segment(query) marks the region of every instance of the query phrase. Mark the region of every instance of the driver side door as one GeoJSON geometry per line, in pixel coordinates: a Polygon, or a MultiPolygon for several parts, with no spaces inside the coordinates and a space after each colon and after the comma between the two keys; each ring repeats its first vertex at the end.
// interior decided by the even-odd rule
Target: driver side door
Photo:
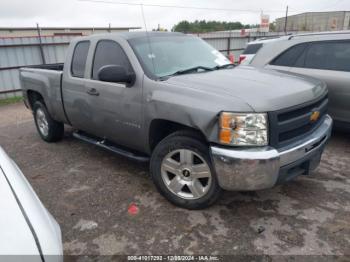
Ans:
{"type": "Polygon", "coordinates": [[[107,65],[115,65],[122,66],[128,72],[134,72],[128,57],[119,43],[114,40],[106,39],[104,40],[99,40],[96,45],[91,68],[91,78],[86,80],[86,87],[88,91],[91,90],[91,94],[89,98],[89,103],[93,110],[93,120],[94,128],[100,136],[121,145],[136,149],[141,146],[141,140],[142,102],[142,79],[137,79],[133,85],[129,86],[124,83],[120,83],[104,82],[99,80],[98,73],[100,68],[107,65]]]}

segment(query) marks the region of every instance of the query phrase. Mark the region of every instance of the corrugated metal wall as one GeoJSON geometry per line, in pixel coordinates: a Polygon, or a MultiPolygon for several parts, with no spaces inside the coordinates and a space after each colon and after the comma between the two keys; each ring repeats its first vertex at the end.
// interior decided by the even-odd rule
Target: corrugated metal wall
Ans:
{"type": "MultiPolygon", "coordinates": [[[[316,32],[323,31],[342,30],[346,30],[350,29],[349,18],[350,12],[344,11],[332,11],[328,12],[311,12],[303,13],[295,15],[288,16],[287,21],[287,31],[305,31],[316,32]]],[[[276,19],[276,31],[284,31],[285,23],[285,17],[281,17],[276,19]]]]}
{"type": "MultiPolygon", "coordinates": [[[[20,95],[20,92],[12,92],[20,89],[19,77],[18,72],[19,67],[30,65],[35,65],[42,64],[43,62],[40,51],[39,38],[37,37],[16,37],[12,38],[0,38],[0,98],[6,98],[20,95]]],[[[46,63],[56,63],[63,62],[65,58],[65,53],[69,42],[73,36],[45,36],[41,38],[43,51],[46,63]]]]}
{"type": "MultiPolygon", "coordinates": [[[[39,39],[38,37],[17,37],[13,38],[0,38],[0,99],[10,97],[21,95],[20,89],[19,76],[19,68],[28,65],[38,65],[43,63],[40,50],[39,39]]],[[[234,54],[236,60],[244,49],[247,42],[263,37],[268,37],[275,36],[277,33],[264,33],[252,32],[247,35],[242,35],[238,32],[216,32],[212,33],[200,34],[198,36],[202,38],[214,47],[226,55],[230,53],[234,54]]],[[[46,63],[60,63],[64,62],[66,50],[70,41],[74,36],[42,36],[42,45],[44,56],[46,63]]]]}
{"type": "Polygon", "coordinates": [[[223,32],[216,32],[200,34],[196,35],[200,37],[224,54],[224,55],[233,54],[236,61],[237,61],[239,56],[245,48],[248,42],[253,41],[259,38],[264,38],[273,37],[284,34],[283,32],[278,33],[272,32],[267,33],[255,32],[250,32],[243,35],[239,32],[235,31],[225,31],[223,32]]]}

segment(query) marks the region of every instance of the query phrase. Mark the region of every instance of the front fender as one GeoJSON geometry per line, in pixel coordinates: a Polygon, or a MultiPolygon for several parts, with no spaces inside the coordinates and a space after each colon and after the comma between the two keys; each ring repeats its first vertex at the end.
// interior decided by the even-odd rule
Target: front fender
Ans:
{"type": "Polygon", "coordinates": [[[144,88],[145,94],[144,100],[145,108],[145,124],[146,130],[149,130],[150,123],[154,119],[163,119],[181,124],[182,125],[197,129],[204,135],[209,142],[218,143],[218,116],[220,112],[225,110],[239,112],[251,112],[252,108],[246,103],[235,97],[220,95],[186,87],[176,86],[162,82],[150,80],[145,80],[144,88]]]}

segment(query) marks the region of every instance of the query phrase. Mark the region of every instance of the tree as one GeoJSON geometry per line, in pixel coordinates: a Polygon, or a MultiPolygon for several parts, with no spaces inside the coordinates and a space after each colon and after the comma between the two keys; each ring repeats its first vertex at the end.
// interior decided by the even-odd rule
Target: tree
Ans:
{"type": "Polygon", "coordinates": [[[277,31],[276,30],[276,23],[274,22],[272,23],[270,23],[269,26],[269,30],[273,32],[277,31]]]}
{"type": "Polygon", "coordinates": [[[161,27],[159,23],[158,26],[156,29],[152,29],[152,31],[156,31],[167,32],[168,30],[164,28],[161,27]]]}
{"type": "Polygon", "coordinates": [[[182,21],[180,22],[176,25],[173,27],[172,31],[179,32],[189,33],[191,28],[192,27],[188,21],[182,21]]]}
{"type": "Polygon", "coordinates": [[[184,20],[173,26],[172,31],[178,32],[191,33],[202,33],[216,31],[224,31],[241,29],[250,27],[249,25],[245,25],[240,22],[226,22],[216,21],[196,20],[193,22],[189,22],[185,20],[184,20]]]}

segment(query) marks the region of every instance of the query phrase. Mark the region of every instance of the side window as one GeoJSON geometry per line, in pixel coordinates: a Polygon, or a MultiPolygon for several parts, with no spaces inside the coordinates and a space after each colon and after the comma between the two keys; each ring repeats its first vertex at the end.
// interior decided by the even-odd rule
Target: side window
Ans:
{"type": "Polygon", "coordinates": [[[270,63],[271,65],[284,66],[294,66],[297,60],[302,54],[306,48],[308,44],[304,43],[305,44],[299,44],[291,47],[284,52],[276,58],[270,63]]]}
{"type": "Polygon", "coordinates": [[[243,52],[242,54],[256,54],[262,46],[262,44],[249,44],[243,52]]]}
{"type": "Polygon", "coordinates": [[[295,67],[304,67],[305,65],[305,61],[307,50],[309,48],[305,48],[305,49],[302,53],[296,60],[294,66],[295,67]]]}
{"type": "Polygon", "coordinates": [[[82,78],[84,77],[85,68],[86,64],[87,56],[90,44],[90,42],[88,41],[83,41],[78,43],[75,47],[72,60],[71,69],[72,76],[82,78]]]}
{"type": "Polygon", "coordinates": [[[122,48],[117,42],[110,40],[102,40],[98,42],[96,47],[93,64],[92,73],[92,79],[98,80],[98,72],[100,68],[106,65],[119,65],[125,68],[127,72],[132,72],[132,68],[130,63],[125,53],[122,48]]]}
{"type": "Polygon", "coordinates": [[[309,68],[318,69],[330,70],[345,71],[350,71],[350,41],[331,41],[329,42],[324,42],[312,43],[306,54],[305,67],[309,68]]]}

